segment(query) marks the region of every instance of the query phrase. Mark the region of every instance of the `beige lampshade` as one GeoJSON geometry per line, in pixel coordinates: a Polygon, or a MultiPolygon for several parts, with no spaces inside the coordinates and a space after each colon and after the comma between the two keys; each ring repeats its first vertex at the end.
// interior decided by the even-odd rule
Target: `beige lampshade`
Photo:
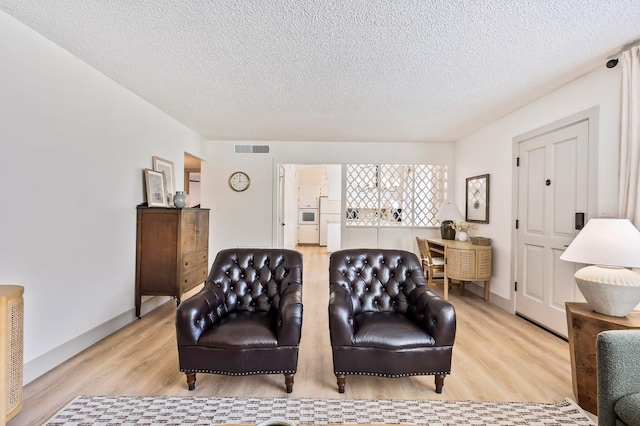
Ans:
{"type": "Polygon", "coordinates": [[[560,257],[562,260],[579,263],[607,266],[632,267],[640,267],[640,233],[628,219],[591,219],[579,233],[573,241],[560,257]]]}
{"type": "Polygon", "coordinates": [[[562,260],[591,265],[578,270],[574,276],[578,287],[591,308],[598,313],[622,318],[640,303],[640,275],[626,268],[640,266],[640,233],[628,219],[591,219],[561,256],[562,260]]]}
{"type": "Polygon", "coordinates": [[[456,205],[445,200],[436,214],[434,218],[440,221],[448,220],[455,221],[461,221],[464,219],[462,215],[456,205]]]}

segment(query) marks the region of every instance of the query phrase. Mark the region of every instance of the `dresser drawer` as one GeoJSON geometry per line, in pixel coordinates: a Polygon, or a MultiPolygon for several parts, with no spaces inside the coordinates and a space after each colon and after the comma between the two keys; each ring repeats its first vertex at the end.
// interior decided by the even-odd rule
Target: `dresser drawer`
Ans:
{"type": "Polygon", "coordinates": [[[187,271],[183,272],[181,277],[182,281],[181,283],[183,292],[187,291],[196,286],[202,283],[206,280],[207,276],[207,264],[203,264],[203,265],[187,271]]]}
{"type": "Polygon", "coordinates": [[[198,266],[203,264],[206,266],[208,258],[208,249],[205,249],[189,253],[183,256],[182,261],[182,271],[188,271],[198,266]]]}

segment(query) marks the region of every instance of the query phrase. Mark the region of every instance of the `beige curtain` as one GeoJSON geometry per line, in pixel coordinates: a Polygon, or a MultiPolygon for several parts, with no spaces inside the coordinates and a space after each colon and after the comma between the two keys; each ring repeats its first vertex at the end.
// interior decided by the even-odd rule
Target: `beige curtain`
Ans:
{"type": "Polygon", "coordinates": [[[619,183],[619,195],[620,217],[629,219],[636,227],[640,228],[640,105],[640,46],[636,46],[622,53],[620,63],[622,70],[622,100],[621,123],[620,168],[619,183]]]}

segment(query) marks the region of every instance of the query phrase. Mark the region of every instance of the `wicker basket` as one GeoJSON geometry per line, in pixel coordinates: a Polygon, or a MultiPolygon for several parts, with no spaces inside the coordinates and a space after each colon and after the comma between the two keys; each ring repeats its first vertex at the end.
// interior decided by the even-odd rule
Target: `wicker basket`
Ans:
{"type": "Polygon", "coordinates": [[[482,237],[470,237],[471,242],[475,245],[486,246],[490,246],[491,244],[491,240],[490,238],[482,237]]]}

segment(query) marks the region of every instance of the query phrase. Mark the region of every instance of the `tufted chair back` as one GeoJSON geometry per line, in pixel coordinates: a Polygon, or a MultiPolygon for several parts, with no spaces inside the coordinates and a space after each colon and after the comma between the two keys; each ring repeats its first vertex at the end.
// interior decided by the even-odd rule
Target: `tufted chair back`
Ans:
{"type": "Polygon", "coordinates": [[[408,251],[387,249],[347,249],[331,253],[329,270],[330,290],[329,307],[329,328],[334,368],[339,392],[345,392],[346,375],[377,375],[391,377],[400,377],[416,375],[434,375],[436,392],[441,393],[445,376],[450,373],[456,323],[454,307],[430,290],[423,274],[421,264],[416,255],[408,251]]]}
{"type": "Polygon", "coordinates": [[[302,282],[303,262],[301,253],[292,250],[264,248],[224,249],[217,254],[204,287],[196,294],[179,305],[176,311],[176,333],[180,370],[185,373],[189,390],[195,389],[196,373],[207,373],[237,375],[268,374],[284,374],[286,391],[291,392],[297,367],[298,353],[302,329],[302,282]]]}
{"type": "Polygon", "coordinates": [[[343,287],[350,295],[354,316],[363,312],[392,312],[407,314],[410,308],[409,297],[419,284],[425,284],[420,263],[414,254],[400,250],[362,249],[364,250],[347,250],[334,253],[331,257],[330,264],[330,284],[343,287]]]}
{"type": "Polygon", "coordinates": [[[256,312],[266,312],[279,309],[280,305],[281,294],[291,285],[299,287],[302,281],[302,261],[300,253],[288,250],[232,249],[219,251],[205,285],[215,285],[221,290],[224,296],[221,314],[243,311],[256,312]]]}

